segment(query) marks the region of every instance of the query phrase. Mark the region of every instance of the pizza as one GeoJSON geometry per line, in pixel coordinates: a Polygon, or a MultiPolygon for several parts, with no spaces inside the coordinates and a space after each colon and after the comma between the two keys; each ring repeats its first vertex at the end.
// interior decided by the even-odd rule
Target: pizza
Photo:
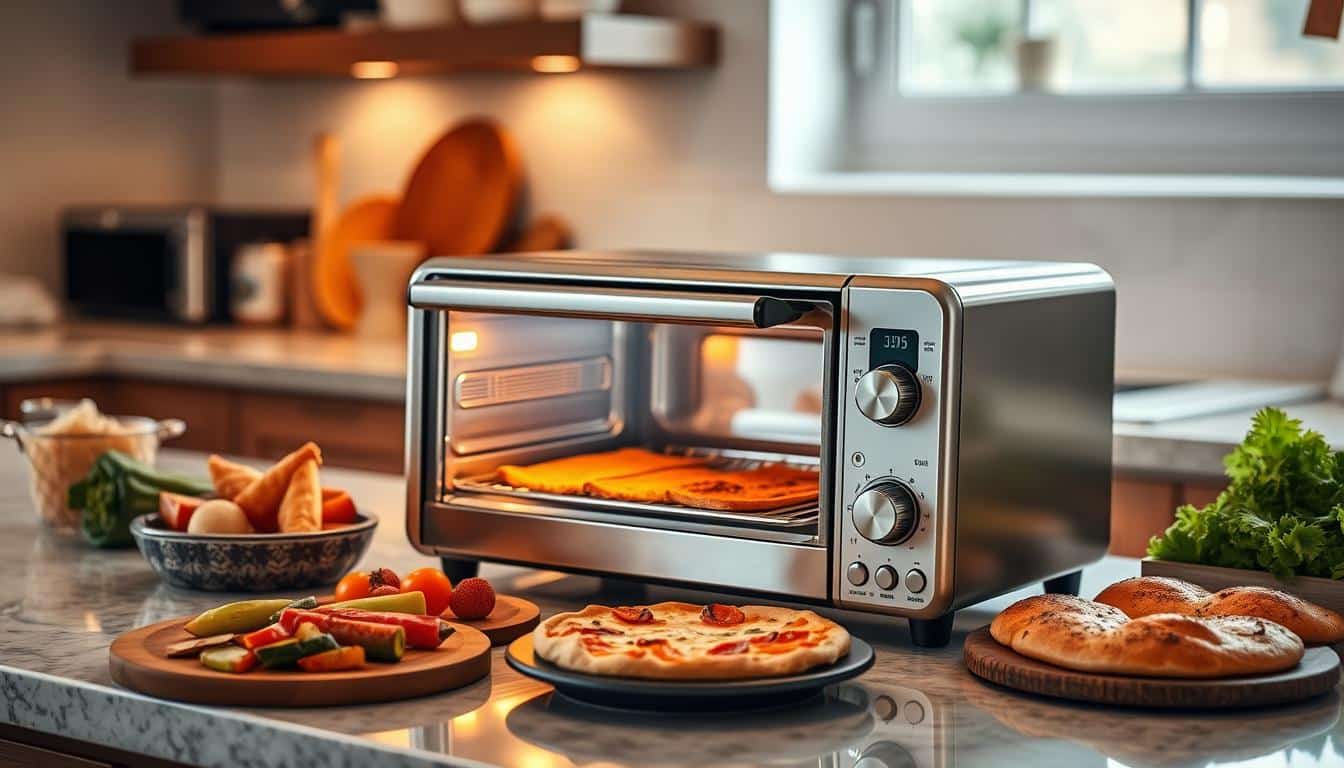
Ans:
{"type": "Polygon", "coordinates": [[[849,652],[850,635],[843,627],[810,611],[764,606],[695,605],[679,602],[664,602],[649,606],[627,607],[586,606],[582,611],[559,613],[539,625],[533,632],[534,651],[539,657],[562,668],[594,675],[671,680],[731,680],[789,675],[834,662],[849,652]]]}

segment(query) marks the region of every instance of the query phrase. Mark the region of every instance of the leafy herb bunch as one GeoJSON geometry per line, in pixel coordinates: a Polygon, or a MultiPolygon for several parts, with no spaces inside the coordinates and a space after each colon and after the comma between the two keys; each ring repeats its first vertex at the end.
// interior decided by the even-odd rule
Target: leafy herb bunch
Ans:
{"type": "Polygon", "coordinates": [[[1223,459],[1230,484],[1212,504],[1199,508],[1186,504],[1177,509],[1175,522],[1161,536],[1150,539],[1148,554],[1158,559],[1236,568],[1267,570],[1284,582],[1298,575],[1344,579],[1344,452],[1334,452],[1319,433],[1302,429],[1302,423],[1276,408],[1264,408],[1257,413],[1243,442],[1223,459]]]}

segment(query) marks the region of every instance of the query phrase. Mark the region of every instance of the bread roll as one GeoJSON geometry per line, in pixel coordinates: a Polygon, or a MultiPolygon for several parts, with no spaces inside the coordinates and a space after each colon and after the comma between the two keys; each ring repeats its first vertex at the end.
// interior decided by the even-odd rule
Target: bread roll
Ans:
{"type": "Polygon", "coordinates": [[[1306,644],[1332,644],[1344,640],[1344,617],[1333,611],[1278,590],[1255,586],[1231,587],[1212,594],[1200,586],[1179,579],[1149,576],[1131,578],[1113,584],[1097,595],[1096,601],[1118,608],[1133,619],[1157,613],[1174,613],[1204,617],[1227,616],[1251,616],[1272,621],[1294,631],[1306,644]]]}
{"type": "Polygon", "coordinates": [[[1305,653],[1301,639],[1282,626],[1268,620],[1241,616],[1199,617],[1167,613],[1131,619],[1115,607],[1067,595],[1047,594],[1020,600],[1001,613],[990,626],[994,640],[1025,656],[1065,668],[1094,673],[1183,678],[1215,678],[1276,672],[1294,667],[1305,653]]]}

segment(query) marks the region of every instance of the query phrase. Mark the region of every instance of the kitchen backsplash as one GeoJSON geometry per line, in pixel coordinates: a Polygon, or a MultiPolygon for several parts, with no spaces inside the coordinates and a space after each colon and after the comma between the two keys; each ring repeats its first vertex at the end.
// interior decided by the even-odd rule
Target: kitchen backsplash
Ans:
{"type": "MultiPolygon", "coordinates": [[[[1118,367],[1123,372],[1207,373],[1325,379],[1332,371],[1344,322],[1344,271],[1339,268],[1344,226],[1339,200],[1232,200],[974,199],[776,195],[766,187],[767,0],[631,0],[627,8],[711,19],[723,28],[723,61],[718,69],[672,76],[579,73],[565,76],[481,75],[355,83],[348,81],[222,81],[184,87],[147,79],[130,90],[138,100],[165,93],[163,114],[147,122],[142,144],[119,135],[117,141],[155,156],[159,174],[170,175],[159,187],[190,193],[201,173],[211,174],[213,194],[224,204],[296,204],[311,200],[310,146],[314,132],[329,129],[343,140],[341,193],[345,201],[369,192],[397,190],[421,149],[450,123],[468,114],[489,113],[512,129],[525,155],[531,211],[558,210],[572,221],[581,246],[740,250],[780,249],[923,256],[1088,260],[1110,270],[1119,286],[1118,367]],[[162,127],[166,114],[180,115],[186,127],[171,132],[162,127]]],[[[105,56],[106,66],[124,67],[120,54],[105,56]]],[[[69,184],[61,193],[72,199],[87,196],[69,184]]]]}

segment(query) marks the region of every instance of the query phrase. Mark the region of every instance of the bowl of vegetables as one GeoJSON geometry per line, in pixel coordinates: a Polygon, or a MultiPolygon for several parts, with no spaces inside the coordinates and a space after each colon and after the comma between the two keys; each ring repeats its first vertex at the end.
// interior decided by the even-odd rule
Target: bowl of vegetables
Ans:
{"type": "Polygon", "coordinates": [[[1322,436],[1275,407],[1258,411],[1243,442],[1223,459],[1229,486],[1211,503],[1202,507],[1183,505],[1176,510],[1174,523],[1161,535],[1151,538],[1142,568],[1144,575],[1179,577],[1212,590],[1238,585],[1273,586],[1338,611],[1344,611],[1344,498],[1344,452],[1333,451],[1322,436]]]}
{"type": "Polygon", "coordinates": [[[174,586],[205,591],[262,592],[313,587],[334,583],[355,566],[370,545],[378,520],[374,514],[362,511],[352,523],[326,530],[291,533],[190,533],[171,528],[157,513],[138,516],[130,524],[131,535],[152,569],[166,582],[174,586]]]}

